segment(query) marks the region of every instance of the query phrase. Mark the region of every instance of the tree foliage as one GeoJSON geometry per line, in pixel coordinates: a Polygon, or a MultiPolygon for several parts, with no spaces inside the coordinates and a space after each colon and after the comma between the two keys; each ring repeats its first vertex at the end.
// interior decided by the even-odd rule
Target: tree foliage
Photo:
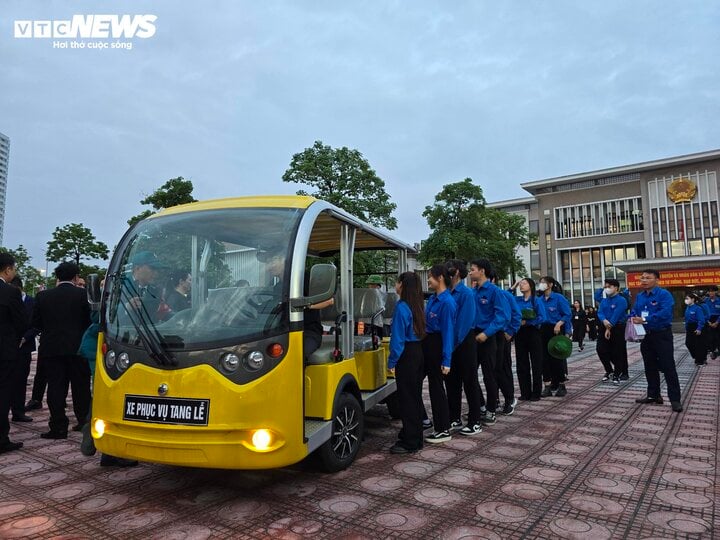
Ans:
{"type": "Polygon", "coordinates": [[[7,253],[14,257],[16,263],[17,275],[22,279],[24,289],[27,293],[32,295],[45,281],[41,272],[31,264],[31,258],[25,247],[21,244],[14,250],[3,247],[0,247],[0,252],[7,253]]]}
{"type": "Polygon", "coordinates": [[[57,262],[71,260],[80,265],[81,259],[102,259],[104,260],[108,258],[108,246],[102,242],[97,241],[91,230],[81,224],[71,223],[62,227],[57,227],[53,233],[52,238],[47,244],[46,258],[50,261],[57,262]]]}
{"type": "Polygon", "coordinates": [[[129,219],[127,224],[132,225],[148,217],[158,211],[167,208],[197,201],[192,195],[193,189],[192,181],[186,180],[182,176],[168,180],[159,188],[139,202],[144,205],[152,205],[152,210],[146,209],[141,213],[129,219]]]}
{"type": "Polygon", "coordinates": [[[488,207],[481,187],[473,183],[472,179],[467,178],[462,181],[445,185],[440,193],[436,194],[434,204],[426,207],[423,213],[431,229],[430,237],[423,242],[419,257],[421,262],[426,265],[440,263],[452,258],[458,258],[466,260],[482,257],[490,260],[500,278],[509,274],[517,274],[525,272],[524,264],[516,252],[518,247],[527,246],[529,242],[529,235],[523,217],[488,207]]]}
{"type": "Polygon", "coordinates": [[[396,207],[385,190],[385,183],[370,166],[368,162],[359,151],[345,147],[335,149],[325,145],[320,141],[315,141],[314,145],[293,156],[289,167],[283,175],[283,181],[304,184],[315,189],[311,191],[298,190],[297,195],[310,195],[331,203],[343,209],[369,223],[392,230],[397,228],[397,221],[392,215],[396,207]]]}

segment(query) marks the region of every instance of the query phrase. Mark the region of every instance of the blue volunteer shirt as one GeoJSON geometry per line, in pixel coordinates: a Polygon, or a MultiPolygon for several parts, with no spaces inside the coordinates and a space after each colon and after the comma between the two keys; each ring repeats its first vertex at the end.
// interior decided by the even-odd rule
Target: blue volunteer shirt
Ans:
{"type": "Polygon", "coordinates": [[[710,306],[705,302],[703,302],[699,304],[695,303],[700,306],[702,309],[704,313],[706,321],[710,318],[711,312],[710,306]]]}
{"type": "Polygon", "coordinates": [[[525,326],[532,326],[538,328],[545,322],[546,317],[544,303],[540,301],[540,299],[532,295],[527,300],[524,296],[515,296],[515,302],[522,314],[522,310],[529,310],[531,309],[535,311],[536,317],[532,319],[525,319],[525,326]]]}
{"type": "Polygon", "coordinates": [[[696,330],[701,330],[705,324],[706,320],[705,312],[701,305],[693,304],[687,306],[685,312],[685,329],[687,330],[689,324],[693,323],[697,323],[697,327],[696,330]]]}
{"type": "Polygon", "coordinates": [[[517,304],[512,293],[502,289],[503,294],[508,302],[511,313],[510,319],[504,330],[508,335],[513,336],[517,333],[521,325],[522,318],[520,309],[517,304]]]}
{"type": "Polygon", "coordinates": [[[426,330],[427,334],[438,333],[442,336],[442,365],[445,367],[451,367],[451,359],[454,348],[455,340],[455,323],[457,306],[449,290],[446,290],[439,295],[433,294],[427,301],[425,313],[426,317],[426,330]]]}
{"type": "Polygon", "coordinates": [[[503,295],[502,290],[488,280],[483,285],[474,288],[477,310],[477,314],[475,320],[475,328],[483,331],[487,337],[491,337],[499,331],[503,331],[506,327],[511,317],[510,308],[506,297],[503,295]]]}
{"type": "Polygon", "coordinates": [[[570,304],[563,294],[551,292],[549,296],[544,295],[540,298],[540,302],[544,304],[545,310],[545,318],[544,323],[554,325],[561,320],[564,321],[563,333],[568,334],[572,334],[571,311],[570,304]]]}
{"type": "Polygon", "coordinates": [[[463,283],[459,282],[452,291],[452,296],[457,305],[457,311],[455,329],[455,349],[466,338],[469,332],[473,329],[476,316],[476,305],[473,291],[463,283]]]}
{"type": "Polygon", "coordinates": [[[672,295],[666,290],[657,286],[649,291],[643,291],[638,294],[633,309],[635,316],[641,317],[644,311],[648,313],[645,318],[646,326],[649,330],[660,330],[670,328],[673,318],[672,313],[674,302],[672,295]]]}
{"type": "Polygon", "coordinates": [[[612,326],[616,326],[618,324],[625,324],[627,319],[626,315],[628,306],[625,298],[618,293],[617,294],[602,299],[598,312],[598,317],[601,322],[608,320],[612,326]]]}
{"type": "Polygon", "coordinates": [[[420,341],[415,333],[413,327],[413,319],[411,310],[408,304],[401,299],[396,305],[391,327],[390,352],[388,359],[388,368],[393,369],[396,365],[405,348],[406,343],[420,341]]]}
{"type": "Polygon", "coordinates": [[[710,315],[709,317],[710,321],[715,322],[720,316],[720,296],[717,296],[713,299],[709,297],[705,298],[705,303],[708,307],[710,311],[710,315]]]}

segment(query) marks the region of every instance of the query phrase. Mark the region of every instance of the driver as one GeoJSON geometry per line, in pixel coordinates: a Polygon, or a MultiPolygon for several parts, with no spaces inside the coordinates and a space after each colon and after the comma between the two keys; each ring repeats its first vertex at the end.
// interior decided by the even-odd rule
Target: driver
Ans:
{"type": "MultiPolygon", "coordinates": [[[[320,310],[334,304],[334,297],[327,300],[304,308],[303,329],[303,355],[305,359],[309,358],[322,344],[323,329],[320,317],[320,310]]],[[[266,262],[266,270],[274,281],[275,279],[274,289],[279,297],[282,290],[282,280],[285,270],[285,258],[283,254],[277,252],[270,255],[264,254],[261,256],[259,251],[258,259],[262,262],[266,262]]],[[[306,272],[305,293],[307,292],[309,277],[309,272],[306,272]]]]}
{"type": "Polygon", "coordinates": [[[155,285],[159,271],[163,266],[153,253],[148,251],[139,251],[129,260],[132,265],[131,275],[132,285],[127,288],[132,296],[125,306],[129,309],[136,310],[140,310],[154,322],[158,319],[158,309],[162,301],[160,291],[155,285]]]}

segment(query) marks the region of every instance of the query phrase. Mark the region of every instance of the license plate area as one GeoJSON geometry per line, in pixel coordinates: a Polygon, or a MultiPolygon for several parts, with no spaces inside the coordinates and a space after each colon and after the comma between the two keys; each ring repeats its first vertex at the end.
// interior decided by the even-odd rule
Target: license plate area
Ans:
{"type": "Polygon", "coordinates": [[[178,398],[171,398],[136,395],[125,395],[123,416],[123,420],[150,423],[182,425],[208,426],[210,399],[178,398]]]}

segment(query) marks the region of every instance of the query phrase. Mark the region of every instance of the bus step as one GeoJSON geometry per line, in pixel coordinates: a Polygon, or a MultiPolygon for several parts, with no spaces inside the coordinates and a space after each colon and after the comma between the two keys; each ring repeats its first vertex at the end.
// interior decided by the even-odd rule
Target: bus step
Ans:
{"type": "Polygon", "coordinates": [[[312,452],[331,438],[332,432],[332,421],[315,420],[305,419],[304,424],[305,436],[308,447],[308,453],[312,452]]]}

